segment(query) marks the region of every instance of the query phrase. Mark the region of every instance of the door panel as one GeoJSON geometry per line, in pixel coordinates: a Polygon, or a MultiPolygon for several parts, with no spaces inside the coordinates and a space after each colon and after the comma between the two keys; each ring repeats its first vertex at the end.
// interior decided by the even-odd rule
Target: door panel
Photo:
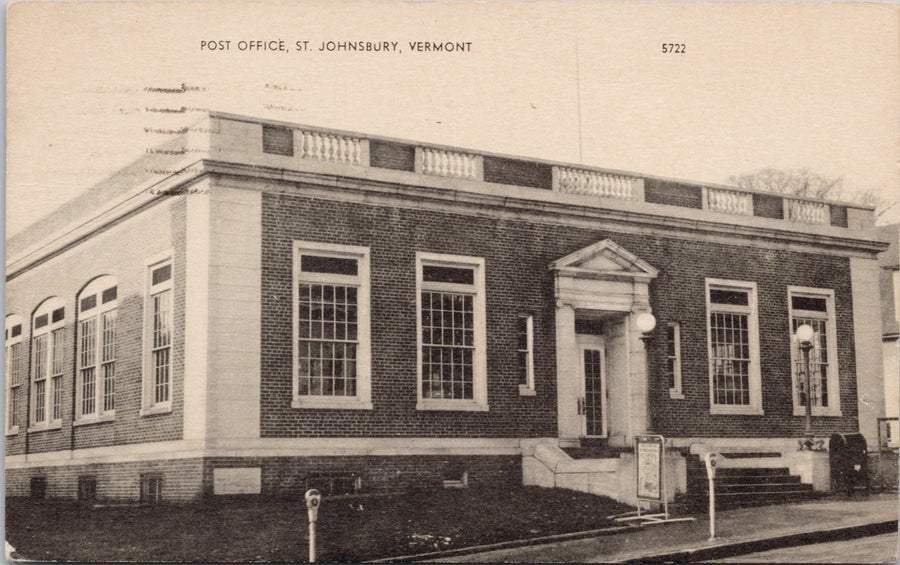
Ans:
{"type": "Polygon", "coordinates": [[[582,394],[579,404],[579,413],[582,419],[582,434],[587,437],[606,437],[607,433],[606,402],[606,382],[605,351],[602,337],[594,336],[579,335],[578,339],[580,359],[579,364],[579,378],[582,394]]]}

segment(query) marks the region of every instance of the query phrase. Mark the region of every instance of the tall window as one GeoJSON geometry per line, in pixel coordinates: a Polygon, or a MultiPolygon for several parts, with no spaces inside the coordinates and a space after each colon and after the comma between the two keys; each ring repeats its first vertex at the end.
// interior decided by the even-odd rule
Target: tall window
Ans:
{"type": "Polygon", "coordinates": [[[832,290],[801,287],[788,287],[788,297],[790,306],[793,398],[795,415],[805,414],[806,394],[805,361],[795,335],[798,327],[805,324],[810,326],[814,331],[813,346],[809,354],[809,363],[811,387],[811,404],[815,415],[840,415],[838,384],[836,333],[834,313],[834,294],[832,290]]]}
{"type": "Polygon", "coordinates": [[[371,408],[370,375],[369,300],[369,248],[304,242],[296,242],[294,261],[294,314],[293,319],[294,351],[293,406],[316,408],[371,408]]]}
{"type": "Polygon", "coordinates": [[[707,279],[708,340],[710,369],[711,412],[716,413],[741,413],[762,414],[759,358],[759,345],[757,311],[756,284],[747,282],[707,279]]]}
{"type": "Polygon", "coordinates": [[[63,300],[55,297],[44,301],[33,316],[32,359],[32,420],[34,427],[39,429],[59,425],[61,421],[62,401],[62,390],[64,366],[65,308],[63,300]]]}
{"type": "MultiPolygon", "coordinates": [[[[172,354],[173,332],[173,267],[171,258],[149,264],[147,274],[147,286],[148,290],[145,319],[145,335],[144,414],[171,410],[172,394],[172,354]]],[[[96,332],[101,332],[101,320],[98,319],[96,332]]],[[[103,353],[98,349],[98,357],[103,353]]]]}
{"type": "Polygon", "coordinates": [[[519,384],[519,390],[521,395],[533,395],[535,390],[534,381],[533,352],[533,315],[519,315],[517,319],[517,353],[519,384]]]}
{"type": "Polygon", "coordinates": [[[680,324],[676,322],[671,322],[666,325],[666,374],[669,385],[669,390],[670,398],[677,399],[683,399],[682,385],[681,364],[680,324]]]}
{"type": "Polygon", "coordinates": [[[115,408],[115,381],[116,371],[115,356],[117,289],[117,282],[113,277],[105,276],[94,280],[80,293],[77,305],[79,313],[77,348],[76,420],[89,421],[97,418],[113,416],[115,408]]]}
{"type": "Polygon", "coordinates": [[[487,410],[485,336],[484,260],[480,258],[417,253],[418,329],[419,409],[487,410]]]}
{"type": "Polygon", "coordinates": [[[18,432],[19,424],[19,408],[21,404],[23,395],[21,386],[25,380],[26,374],[25,344],[22,335],[23,325],[21,317],[16,315],[9,315],[6,319],[5,345],[6,401],[6,434],[14,434],[18,432]]]}

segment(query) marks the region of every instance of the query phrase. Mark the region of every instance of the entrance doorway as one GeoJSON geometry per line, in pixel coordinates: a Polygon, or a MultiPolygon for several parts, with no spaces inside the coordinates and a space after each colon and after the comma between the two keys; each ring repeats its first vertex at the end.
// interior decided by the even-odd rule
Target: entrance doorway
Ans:
{"type": "Polygon", "coordinates": [[[606,365],[605,344],[602,336],[592,335],[576,335],[579,355],[579,381],[582,388],[582,393],[579,404],[579,411],[582,422],[582,436],[590,438],[607,438],[606,379],[606,365]]]}

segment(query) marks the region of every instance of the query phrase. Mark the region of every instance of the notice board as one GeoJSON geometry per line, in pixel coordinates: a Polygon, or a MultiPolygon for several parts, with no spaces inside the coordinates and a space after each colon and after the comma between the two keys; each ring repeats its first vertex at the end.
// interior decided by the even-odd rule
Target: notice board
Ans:
{"type": "Polygon", "coordinates": [[[658,501],[663,500],[663,479],[664,441],[663,436],[645,435],[635,439],[637,489],[637,498],[658,501]]]}

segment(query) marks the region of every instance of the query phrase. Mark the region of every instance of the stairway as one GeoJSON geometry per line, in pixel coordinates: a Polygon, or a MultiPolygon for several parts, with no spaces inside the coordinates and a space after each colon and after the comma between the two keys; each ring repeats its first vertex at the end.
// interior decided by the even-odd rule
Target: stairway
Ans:
{"type": "MultiPolygon", "coordinates": [[[[717,470],[715,485],[716,510],[720,510],[782,503],[816,498],[811,484],[802,484],[799,476],[790,474],[789,469],[785,467],[748,467],[732,468],[720,466],[717,470]]],[[[698,455],[689,455],[687,459],[687,493],[678,501],[691,510],[700,511],[707,509],[709,504],[708,481],[705,465],[698,455]]]]}

